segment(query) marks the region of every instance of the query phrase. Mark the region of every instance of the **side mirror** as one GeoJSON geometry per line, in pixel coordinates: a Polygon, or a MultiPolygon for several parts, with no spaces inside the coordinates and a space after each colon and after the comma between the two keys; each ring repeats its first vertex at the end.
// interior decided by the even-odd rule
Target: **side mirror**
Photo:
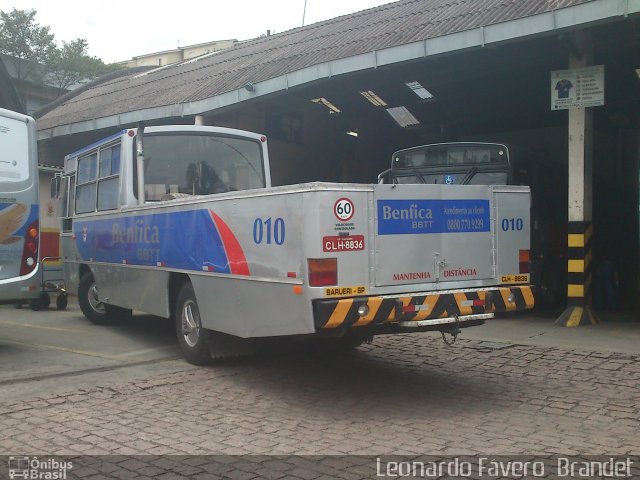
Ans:
{"type": "Polygon", "coordinates": [[[391,183],[389,180],[390,178],[391,169],[389,168],[380,173],[377,178],[378,182],[378,184],[391,183]]]}
{"type": "Polygon", "coordinates": [[[51,179],[50,186],[50,192],[51,198],[56,199],[60,198],[59,197],[62,177],[60,175],[56,175],[51,179]]]}

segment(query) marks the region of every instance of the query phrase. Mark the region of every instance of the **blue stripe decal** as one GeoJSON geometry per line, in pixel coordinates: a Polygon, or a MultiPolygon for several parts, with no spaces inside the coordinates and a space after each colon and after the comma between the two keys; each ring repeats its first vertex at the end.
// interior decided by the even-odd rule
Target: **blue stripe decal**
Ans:
{"type": "Polygon", "coordinates": [[[446,200],[437,200],[377,200],[377,207],[378,235],[419,234],[464,233],[471,232],[490,232],[490,216],[489,201],[480,199],[446,200]]]}
{"type": "Polygon", "coordinates": [[[136,265],[155,266],[159,263],[166,267],[191,270],[206,270],[222,273],[230,273],[230,267],[223,243],[209,211],[203,210],[154,214],[94,220],[76,220],[73,227],[78,250],[82,259],[110,263],[124,263],[136,265]]]}

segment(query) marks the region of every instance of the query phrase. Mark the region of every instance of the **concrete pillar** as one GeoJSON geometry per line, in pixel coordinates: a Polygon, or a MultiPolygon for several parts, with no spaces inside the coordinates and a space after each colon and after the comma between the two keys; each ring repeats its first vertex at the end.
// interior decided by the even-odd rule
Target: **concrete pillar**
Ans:
{"type": "Polygon", "coordinates": [[[205,117],[202,115],[196,115],[195,118],[194,125],[200,126],[204,126],[205,124],[205,117]]]}
{"type": "MultiPolygon", "coordinates": [[[[568,217],[567,308],[558,319],[556,323],[571,327],[598,323],[598,318],[591,306],[592,274],[592,249],[593,227],[592,221],[593,203],[593,113],[591,108],[577,108],[569,110],[568,121],[568,167],[568,217]]],[[[593,46],[591,37],[579,31],[571,40],[573,48],[570,58],[570,69],[591,66],[593,46]]]]}

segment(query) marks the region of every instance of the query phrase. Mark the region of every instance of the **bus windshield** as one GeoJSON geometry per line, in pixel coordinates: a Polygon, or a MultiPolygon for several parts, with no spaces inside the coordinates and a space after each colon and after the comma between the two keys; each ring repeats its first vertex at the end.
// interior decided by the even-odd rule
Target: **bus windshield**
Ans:
{"type": "Polygon", "coordinates": [[[29,149],[26,147],[29,145],[28,128],[26,123],[10,118],[3,118],[2,126],[0,124],[0,183],[12,183],[23,182],[29,178],[29,149]]]}
{"type": "Polygon", "coordinates": [[[474,184],[478,185],[497,184],[508,184],[511,179],[511,170],[507,146],[498,144],[459,142],[419,146],[399,151],[393,154],[391,168],[389,172],[391,183],[415,183],[474,184]]]}

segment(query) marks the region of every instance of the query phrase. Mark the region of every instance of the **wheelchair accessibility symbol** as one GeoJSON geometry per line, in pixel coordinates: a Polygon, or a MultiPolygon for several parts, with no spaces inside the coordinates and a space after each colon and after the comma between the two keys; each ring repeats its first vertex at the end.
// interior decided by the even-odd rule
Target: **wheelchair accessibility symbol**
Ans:
{"type": "Polygon", "coordinates": [[[448,174],[444,176],[444,183],[448,185],[452,185],[455,184],[455,176],[450,174],[448,174]]]}

